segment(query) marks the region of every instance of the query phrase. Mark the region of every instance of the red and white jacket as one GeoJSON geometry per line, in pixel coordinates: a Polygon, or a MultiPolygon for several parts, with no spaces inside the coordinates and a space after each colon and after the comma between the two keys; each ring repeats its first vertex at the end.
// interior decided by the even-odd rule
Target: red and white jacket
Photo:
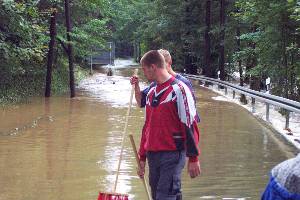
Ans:
{"type": "Polygon", "coordinates": [[[163,84],[159,84],[152,88],[150,90],[147,95],[146,102],[146,110],[145,123],[143,128],[139,152],[140,160],[146,161],[146,151],[169,151],[186,150],[186,154],[190,162],[197,162],[200,149],[198,148],[199,140],[199,132],[196,119],[197,113],[193,97],[189,88],[181,81],[172,77],[163,84]]]}

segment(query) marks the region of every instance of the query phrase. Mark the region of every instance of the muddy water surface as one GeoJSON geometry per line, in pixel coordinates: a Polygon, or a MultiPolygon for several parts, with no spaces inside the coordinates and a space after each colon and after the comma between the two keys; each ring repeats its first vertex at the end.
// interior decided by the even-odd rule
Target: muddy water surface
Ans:
{"type": "MultiPolygon", "coordinates": [[[[0,200],[19,200],[23,199],[38,200],[95,200],[99,191],[111,191],[113,187],[121,141],[123,127],[130,94],[129,76],[132,72],[132,69],[115,69],[115,76],[109,78],[104,74],[98,73],[81,83],[78,92],[78,97],[71,100],[67,97],[54,97],[49,100],[41,98],[33,98],[29,103],[1,108],[0,113],[0,200]]],[[[197,199],[258,199],[268,179],[268,172],[275,165],[291,156],[291,149],[284,144],[270,136],[272,133],[264,127],[246,111],[238,106],[227,102],[215,101],[210,97],[218,96],[206,89],[196,87],[197,106],[201,116],[200,128],[201,132],[201,148],[202,176],[192,181],[184,170],[183,183],[183,189],[184,199],[190,200],[197,199]]],[[[129,194],[131,199],[140,200],[146,199],[142,185],[135,172],[136,165],[129,141],[126,140],[124,159],[121,166],[121,173],[117,191],[129,194]]],[[[134,105],[129,122],[128,132],[134,134],[138,144],[144,116],[143,111],[134,105]]]]}

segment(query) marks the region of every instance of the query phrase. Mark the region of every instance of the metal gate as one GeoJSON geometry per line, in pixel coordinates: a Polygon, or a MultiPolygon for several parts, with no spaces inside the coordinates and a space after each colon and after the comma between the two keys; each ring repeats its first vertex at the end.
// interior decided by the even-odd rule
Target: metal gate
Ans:
{"type": "Polygon", "coordinates": [[[106,49],[100,48],[96,48],[98,47],[93,48],[93,52],[89,59],[89,64],[91,65],[95,64],[102,65],[106,65],[111,64],[109,65],[114,65],[115,55],[115,43],[113,42],[108,42],[105,48],[106,49]]]}

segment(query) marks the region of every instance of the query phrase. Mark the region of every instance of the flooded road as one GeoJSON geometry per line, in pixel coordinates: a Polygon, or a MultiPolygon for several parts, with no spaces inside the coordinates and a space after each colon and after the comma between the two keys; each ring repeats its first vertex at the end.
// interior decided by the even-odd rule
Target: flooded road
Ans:
{"type": "MultiPolygon", "coordinates": [[[[67,97],[54,97],[49,100],[41,98],[32,98],[30,103],[0,108],[0,200],[19,200],[23,199],[38,200],[96,200],[99,191],[111,192],[116,174],[117,165],[125,119],[131,88],[128,77],[134,69],[115,69],[115,76],[109,78],[104,74],[98,73],[81,83],[78,93],[78,97],[71,99],[67,97]]],[[[197,199],[258,199],[268,180],[268,172],[275,165],[291,156],[292,149],[276,139],[268,129],[264,127],[244,109],[232,103],[212,100],[212,96],[219,96],[206,89],[196,87],[197,106],[201,117],[200,129],[201,133],[201,150],[202,176],[192,181],[184,170],[183,191],[184,199],[190,200],[197,199]]],[[[136,175],[136,166],[134,157],[128,138],[125,144],[125,152],[121,167],[117,192],[129,194],[131,199],[140,200],[146,199],[142,184],[136,175]]],[[[137,108],[135,103],[129,121],[128,133],[133,133],[137,144],[143,124],[144,113],[142,109],[137,108]]]]}

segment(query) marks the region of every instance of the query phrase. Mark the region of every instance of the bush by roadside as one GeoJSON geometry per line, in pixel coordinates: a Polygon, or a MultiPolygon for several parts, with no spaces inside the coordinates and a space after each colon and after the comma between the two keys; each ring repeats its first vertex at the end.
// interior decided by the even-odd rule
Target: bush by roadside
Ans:
{"type": "MultiPolygon", "coordinates": [[[[14,73],[16,74],[7,73],[3,72],[2,77],[0,81],[0,104],[2,105],[18,103],[27,101],[29,97],[36,96],[40,96],[44,95],[45,85],[46,67],[45,70],[41,70],[38,72],[14,73]]],[[[59,62],[59,66],[55,66],[52,73],[52,81],[51,94],[55,96],[56,95],[62,95],[69,91],[69,77],[68,64],[67,60],[62,60],[64,61],[59,62]]],[[[80,82],[83,79],[88,76],[88,70],[78,65],[75,65],[75,76],[76,84],[80,82]]]]}

